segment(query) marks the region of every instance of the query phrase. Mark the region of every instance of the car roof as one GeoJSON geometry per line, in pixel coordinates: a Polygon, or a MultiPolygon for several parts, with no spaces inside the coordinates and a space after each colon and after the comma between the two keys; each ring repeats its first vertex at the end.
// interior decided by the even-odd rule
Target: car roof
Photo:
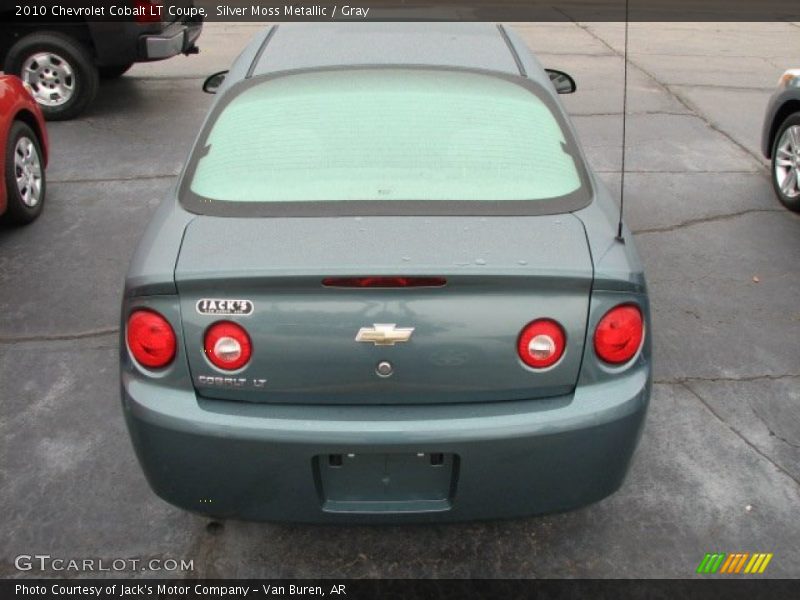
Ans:
{"type": "Polygon", "coordinates": [[[439,22],[388,22],[348,23],[287,23],[273,26],[262,35],[256,52],[245,76],[252,77],[291,70],[344,66],[373,66],[406,65],[462,68],[492,71],[508,75],[544,80],[544,72],[522,43],[502,26],[491,23],[439,22]]]}

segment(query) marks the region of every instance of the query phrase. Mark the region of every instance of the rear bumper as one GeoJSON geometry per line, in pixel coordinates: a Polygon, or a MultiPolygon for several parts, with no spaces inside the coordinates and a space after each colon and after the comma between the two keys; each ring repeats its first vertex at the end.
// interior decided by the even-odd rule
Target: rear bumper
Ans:
{"type": "Polygon", "coordinates": [[[173,23],[160,33],[142,35],[139,39],[139,60],[146,61],[162,60],[183,53],[190,53],[196,51],[195,43],[202,30],[202,21],[185,21],[173,23]]]}
{"type": "Polygon", "coordinates": [[[137,455],[153,490],[166,501],[185,509],[217,517],[251,520],[340,523],[454,521],[517,517],[577,508],[608,496],[620,486],[639,438],[650,395],[650,368],[643,366],[611,382],[577,388],[573,395],[556,398],[475,405],[399,406],[289,406],[265,405],[198,399],[194,393],[162,388],[123,374],[122,393],[124,411],[137,455]],[[364,509],[339,510],[329,502],[320,471],[328,462],[317,458],[350,453],[358,455],[410,455],[436,453],[457,456],[447,501],[398,503],[371,503],[364,509]]]}

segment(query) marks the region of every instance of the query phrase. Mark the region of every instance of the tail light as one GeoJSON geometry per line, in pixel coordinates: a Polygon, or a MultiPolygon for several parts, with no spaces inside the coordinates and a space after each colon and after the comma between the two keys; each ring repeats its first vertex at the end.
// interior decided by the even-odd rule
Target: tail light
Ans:
{"type": "Polygon", "coordinates": [[[326,278],[322,281],[323,286],[328,287],[365,288],[396,288],[419,287],[443,287],[446,283],[446,278],[442,277],[414,277],[392,276],[387,277],[381,276],[369,276],[367,277],[348,277],[326,278]]]}
{"type": "Polygon", "coordinates": [[[605,314],[596,327],[594,337],[594,346],[597,356],[602,360],[610,364],[617,365],[625,363],[632,359],[640,349],[644,338],[644,323],[641,311],[638,306],[631,304],[623,304],[611,309],[605,314]]]}
{"type": "Polygon", "coordinates": [[[204,350],[211,363],[220,369],[232,371],[240,369],[248,363],[252,354],[252,346],[250,338],[244,328],[234,322],[223,321],[214,324],[206,331],[204,341],[204,350]]]}
{"type": "Polygon", "coordinates": [[[152,310],[136,310],[129,316],[126,331],[126,339],[129,350],[135,360],[142,365],[149,368],[163,368],[170,364],[174,358],[176,351],[176,338],[172,327],[164,317],[152,310]]]}
{"type": "Polygon", "coordinates": [[[550,367],[559,361],[565,351],[566,337],[562,327],[555,321],[548,319],[541,319],[532,322],[525,327],[520,334],[518,341],[518,353],[521,360],[527,365],[533,368],[540,369],[550,367]]]}
{"type": "Polygon", "coordinates": [[[134,0],[135,16],[135,21],[138,23],[157,23],[162,21],[163,0],[134,0]]]}

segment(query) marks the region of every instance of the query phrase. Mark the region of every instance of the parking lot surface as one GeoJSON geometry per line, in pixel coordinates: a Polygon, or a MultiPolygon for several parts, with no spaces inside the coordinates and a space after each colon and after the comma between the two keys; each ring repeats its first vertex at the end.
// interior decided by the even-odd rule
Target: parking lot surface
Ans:
{"type": "MultiPolygon", "coordinates": [[[[575,512],[519,520],[437,526],[339,527],[226,522],[218,526],[165,504],[151,492],[137,465],[119,407],[117,341],[122,282],[130,255],[153,210],[170,189],[212,98],[199,91],[203,76],[227,67],[260,24],[208,23],[200,39],[201,55],[134,67],[125,78],[102,85],[98,99],[82,119],[49,125],[52,147],[47,204],[40,220],[24,229],[0,228],[0,563],[0,577],[26,576],[14,567],[14,556],[38,553],[67,558],[169,558],[194,560],[189,572],[121,572],[125,576],[260,577],[691,577],[705,552],[774,552],[766,577],[800,577],[800,217],[785,210],[772,195],[768,168],[758,152],[762,113],[778,77],[787,68],[800,66],[800,23],[631,23],[626,192],[626,216],[646,266],[652,304],[656,383],[646,427],[628,478],[618,494],[575,512]]],[[[565,100],[590,160],[614,190],[619,190],[622,129],[623,23],[514,24],[545,65],[573,73],[580,91],[565,100]]]]}

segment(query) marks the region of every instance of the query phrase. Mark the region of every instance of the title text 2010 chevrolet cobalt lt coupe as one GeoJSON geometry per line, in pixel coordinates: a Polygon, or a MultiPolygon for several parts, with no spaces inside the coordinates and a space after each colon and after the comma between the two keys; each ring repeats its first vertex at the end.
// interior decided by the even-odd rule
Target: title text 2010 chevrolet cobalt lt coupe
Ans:
{"type": "Polygon", "coordinates": [[[216,517],[317,522],[465,520],[528,515],[577,507],[606,497],[621,485],[641,430],[650,395],[651,366],[645,279],[628,229],[617,238],[617,209],[608,192],[589,169],[547,73],[512,33],[491,24],[421,24],[276,25],[253,40],[226,76],[172,197],[162,204],[142,239],[128,272],[122,310],[121,385],[124,411],[138,458],[155,493],[177,506],[216,517]]]}

